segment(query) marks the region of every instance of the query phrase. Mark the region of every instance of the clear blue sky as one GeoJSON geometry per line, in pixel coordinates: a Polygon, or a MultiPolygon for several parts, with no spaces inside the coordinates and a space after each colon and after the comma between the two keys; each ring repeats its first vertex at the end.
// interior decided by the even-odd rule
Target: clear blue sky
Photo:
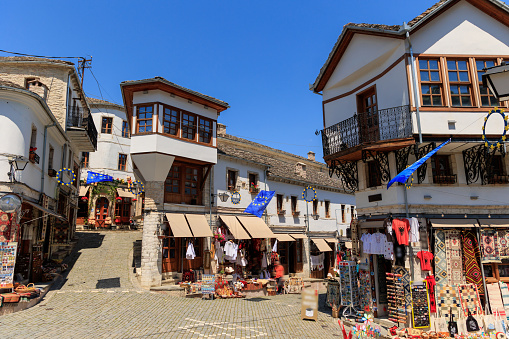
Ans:
{"type": "MultiPolygon", "coordinates": [[[[5,1],[2,5],[2,25],[4,29],[0,41],[0,49],[31,54],[54,56],[93,56],[92,70],[102,86],[102,94],[105,100],[122,103],[119,82],[126,80],[135,80],[160,76],[180,85],[228,102],[231,108],[221,114],[219,121],[227,126],[228,133],[303,156],[310,150],[317,152],[317,160],[322,160],[321,139],[313,133],[322,126],[321,97],[309,91],[309,84],[313,83],[346,22],[375,23],[391,25],[409,21],[434,4],[437,0],[371,0],[257,1],[238,0],[122,1],[53,1],[5,1]]],[[[97,84],[89,72],[85,73],[85,92],[90,96],[101,98],[97,84]]]]}

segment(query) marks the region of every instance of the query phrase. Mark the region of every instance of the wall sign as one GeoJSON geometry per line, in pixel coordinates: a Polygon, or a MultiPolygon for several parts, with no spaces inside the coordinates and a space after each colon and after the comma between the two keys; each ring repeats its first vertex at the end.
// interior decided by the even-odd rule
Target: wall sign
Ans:
{"type": "Polygon", "coordinates": [[[0,271],[0,288],[13,288],[13,283],[14,269],[16,261],[17,242],[11,242],[7,243],[3,241],[0,245],[0,264],[1,262],[0,271]]]}
{"type": "Polygon", "coordinates": [[[240,203],[241,199],[241,195],[238,191],[234,191],[231,196],[231,202],[236,205],[240,203]]]}

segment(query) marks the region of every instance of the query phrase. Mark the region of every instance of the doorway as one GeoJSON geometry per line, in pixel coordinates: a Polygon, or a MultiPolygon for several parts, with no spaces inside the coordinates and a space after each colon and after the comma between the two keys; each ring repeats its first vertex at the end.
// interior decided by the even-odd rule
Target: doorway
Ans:
{"type": "Polygon", "coordinates": [[[103,197],[100,197],[96,202],[96,211],[95,215],[96,223],[96,227],[106,227],[106,222],[105,224],[106,219],[108,216],[108,212],[109,202],[107,198],[103,197]]]}
{"type": "Polygon", "coordinates": [[[369,142],[374,142],[380,140],[377,97],[376,94],[376,87],[374,86],[357,95],[358,120],[360,133],[360,143],[369,142]]]}
{"type": "Polygon", "coordinates": [[[167,236],[163,239],[162,254],[162,273],[175,272],[179,272],[180,254],[179,256],[180,250],[180,238],[175,238],[172,236],[167,236]]]}

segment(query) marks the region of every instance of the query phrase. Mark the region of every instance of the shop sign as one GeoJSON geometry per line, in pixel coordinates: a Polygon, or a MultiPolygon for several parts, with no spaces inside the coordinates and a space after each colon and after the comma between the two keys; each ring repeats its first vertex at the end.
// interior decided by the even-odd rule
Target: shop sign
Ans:
{"type": "Polygon", "coordinates": [[[302,298],[301,311],[301,319],[305,320],[304,319],[317,321],[318,305],[318,290],[312,289],[303,289],[301,294],[302,298]]]}
{"type": "Polygon", "coordinates": [[[17,242],[10,242],[8,243],[4,242],[0,242],[0,288],[12,288],[13,286],[14,266],[15,268],[16,258],[17,242]]]}

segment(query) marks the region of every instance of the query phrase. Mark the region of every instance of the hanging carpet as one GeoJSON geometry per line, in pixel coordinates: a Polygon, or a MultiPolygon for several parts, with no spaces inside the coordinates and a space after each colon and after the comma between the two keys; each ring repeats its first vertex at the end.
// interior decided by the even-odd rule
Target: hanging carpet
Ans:
{"type": "Polygon", "coordinates": [[[442,230],[436,230],[435,233],[435,280],[439,290],[443,285],[447,285],[448,282],[447,277],[447,262],[445,248],[445,232],[442,230]]]}
{"type": "Polygon", "coordinates": [[[461,232],[454,230],[446,230],[445,233],[446,255],[447,261],[447,277],[449,285],[457,285],[465,283],[465,278],[463,272],[463,261],[461,243],[461,232]]]}
{"type": "Polygon", "coordinates": [[[509,231],[505,230],[498,230],[498,234],[499,254],[501,259],[508,259],[509,257],[509,231]]]}
{"type": "Polygon", "coordinates": [[[507,319],[509,320],[509,289],[507,284],[503,282],[499,282],[499,286],[501,291],[502,299],[504,307],[504,311],[505,309],[507,319]]]}
{"type": "Polygon", "coordinates": [[[449,314],[452,313],[454,321],[458,321],[459,317],[459,314],[461,310],[461,304],[460,299],[457,288],[449,285],[445,285],[438,291],[438,304],[441,316],[449,318],[449,314]]]}
{"type": "Polygon", "coordinates": [[[467,284],[458,286],[458,290],[461,304],[463,312],[465,317],[467,317],[469,311],[474,315],[480,315],[484,314],[480,301],[480,299],[477,287],[475,284],[467,284]]]}
{"type": "Polygon", "coordinates": [[[492,262],[501,263],[499,251],[498,237],[498,233],[496,230],[486,229],[482,229],[481,232],[482,257],[482,263],[488,263],[492,262]]]}
{"type": "Polygon", "coordinates": [[[484,287],[482,278],[482,274],[479,262],[480,262],[480,253],[477,240],[474,232],[470,231],[465,231],[462,233],[463,253],[465,274],[466,282],[470,284],[476,284],[479,295],[484,295],[484,287]]]}
{"type": "Polygon", "coordinates": [[[491,310],[493,315],[497,316],[506,317],[506,311],[505,313],[504,305],[502,299],[500,288],[498,283],[495,283],[491,284],[487,284],[487,289],[490,307],[491,310]]]}

